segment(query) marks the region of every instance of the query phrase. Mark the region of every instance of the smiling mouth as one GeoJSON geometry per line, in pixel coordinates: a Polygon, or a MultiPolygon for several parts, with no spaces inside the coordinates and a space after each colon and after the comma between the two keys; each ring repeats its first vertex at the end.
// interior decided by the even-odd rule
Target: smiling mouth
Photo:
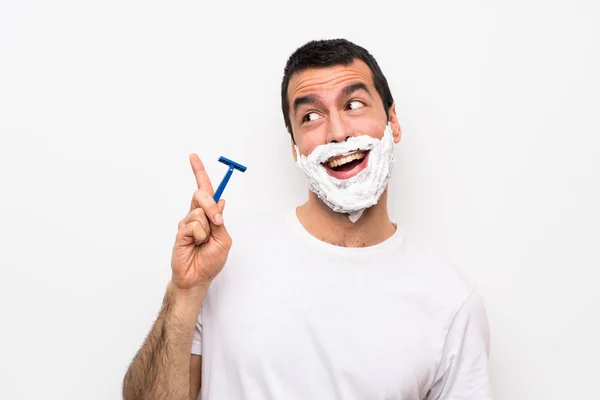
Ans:
{"type": "Polygon", "coordinates": [[[368,158],[369,151],[363,151],[362,150],[348,154],[331,158],[322,164],[330,175],[339,179],[347,179],[357,174],[366,167],[367,158],[368,158]]]}
{"type": "Polygon", "coordinates": [[[347,155],[334,157],[323,163],[325,165],[335,171],[349,170],[359,164],[367,155],[368,151],[358,151],[347,155]]]}

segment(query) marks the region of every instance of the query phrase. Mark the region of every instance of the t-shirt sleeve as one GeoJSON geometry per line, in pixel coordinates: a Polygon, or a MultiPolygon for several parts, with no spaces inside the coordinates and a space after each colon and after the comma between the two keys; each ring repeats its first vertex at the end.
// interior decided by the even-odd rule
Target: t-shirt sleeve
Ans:
{"type": "Polygon", "coordinates": [[[489,348],[490,336],[488,319],[482,299],[476,292],[472,291],[455,316],[448,331],[441,361],[431,389],[426,399],[431,400],[492,400],[488,369],[489,348]]]}
{"type": "Polygon", "coordinates": [[[202,353],[202,312],[200,312],[197,319],[195,329],[194,331],[192,344],[191,353],[197,355],[201,355],[202,353]]]}

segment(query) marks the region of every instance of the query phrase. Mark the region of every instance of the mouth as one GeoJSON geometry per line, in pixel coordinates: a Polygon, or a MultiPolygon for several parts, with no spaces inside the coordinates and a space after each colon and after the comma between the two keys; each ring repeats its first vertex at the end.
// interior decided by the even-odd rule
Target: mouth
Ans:
{"type": "Polygon", "coordinates": [[[348,179],[356,175],[367,166],[369,151],[356,151],[352,153],[334,157],[321,164],[330,176],[341,180],[348,179]]]}

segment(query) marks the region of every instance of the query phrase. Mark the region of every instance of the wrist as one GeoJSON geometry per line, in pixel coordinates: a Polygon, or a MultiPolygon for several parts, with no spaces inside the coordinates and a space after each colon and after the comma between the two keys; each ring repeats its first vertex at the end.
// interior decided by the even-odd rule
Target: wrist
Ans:
{"type": "Polygon", "coordinates": [[[199,285],[189,288],[182,288],[178,287],[176,283],[171,280],[167,286],[167,292],[172,295],[175,299],[179,299],[189,301],[194,301],[200,299],[204,297],[208,290],[208,285],[199,285]]]}

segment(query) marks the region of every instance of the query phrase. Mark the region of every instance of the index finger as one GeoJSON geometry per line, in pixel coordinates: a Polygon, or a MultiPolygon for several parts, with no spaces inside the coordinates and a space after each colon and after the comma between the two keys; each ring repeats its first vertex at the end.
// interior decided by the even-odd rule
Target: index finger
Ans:
{"type": "Polygon", "coordinates": [[[190,163],[194,173],[196,180],[198,189],[202,189],[208,192],[211,196],[214,195],[214,190],[205,169],[204,165],[197,154],[193,153],[189,157],[190,163]]]}

